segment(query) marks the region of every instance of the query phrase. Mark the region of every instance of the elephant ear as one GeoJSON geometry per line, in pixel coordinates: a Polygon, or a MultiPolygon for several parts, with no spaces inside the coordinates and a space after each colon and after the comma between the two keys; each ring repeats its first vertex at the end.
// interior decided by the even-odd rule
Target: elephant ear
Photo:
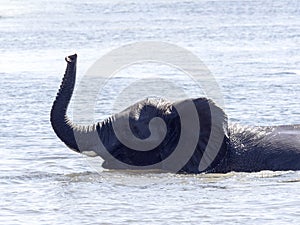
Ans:
{"type": "MultiPolygon", "coordinates": [[[[197,113],[197,118],[192,118],[196,124],[198,119],[200,127],[200,132],[196,132],[198,136],[198,141],[192,155],[186,164],[182,168],[179,172],[184,173],[194,173],[209,172],[218,171],[221,164],[225,158],[227,151],[227,147],[229,142],[228,133],[228,121],[227,116],[223,110],[219,107],[211,100],[204,98],[199,98],[195,99],[191,99],[195,106],[197,113]]],[[[185,101],[174,103],[174,108],[180,108],[185,101]]],[[[183,132],[194,132],[193,129],[187,129],[181,132],[181,136],[183,132]]],[[[191,137],[196,134],[191,133],[187,135],[191,137]]]]}

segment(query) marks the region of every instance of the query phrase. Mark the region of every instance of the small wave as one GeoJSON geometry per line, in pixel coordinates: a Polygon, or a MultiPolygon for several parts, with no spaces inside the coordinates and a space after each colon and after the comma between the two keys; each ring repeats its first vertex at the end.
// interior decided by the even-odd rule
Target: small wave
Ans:
{"type": "Polygon", "coordinates": [[[265,75],[297,75],[297,72],[291,71],[283,71],[281,72],[269,73],[265,73],[265,75]]]}
{"type": "Polygon", "coordinates": [[[23,183],[29,181],[35,180],[52,179],[56,177],[60,177],[64,175],[62,174],[53,173],[39,172],[33,172],[31,173],[26,173],[18,175],[12,175],[4,176],[0,176],[0,182],[4,181],[6,183],[23,183]]]}
{"type": "Polygon", "coordinates": [[[279,181],[282,183],[296,183],[300,182],[300,178],[296,178],[298,179],[294,179],[279,181]]]}
{"type": "Polygon", "coordinates": [[[265,171],[255,172],[257,173],[252,173],[253,178],[254,177],[261,178],[269,178],[284,177],[284,176],[294,174],[294,171],[275,171],[263,170],[265,171]]]}

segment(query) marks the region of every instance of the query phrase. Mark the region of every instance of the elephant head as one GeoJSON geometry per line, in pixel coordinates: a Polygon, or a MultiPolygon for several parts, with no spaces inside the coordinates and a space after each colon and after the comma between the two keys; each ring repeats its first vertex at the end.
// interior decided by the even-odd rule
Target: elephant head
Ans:
{"type": "Polygon", "coordinates": [[[52,127],[59,138],[70,148],[78,153],[93,152],[104,159],[103,167],[117,169],[123,168],[124,169],[161,169],[174,172],[199,173],[213,170],[221,164],[228,150],[227,117],[223,110],[216,106],[212,101],[205,98],[188,99],[172,103],[164,99],[159,98],[143,100],[129,107],[121,112],[111,116],[103,121],[87,126],[80,126],[73,123],[66,115],[67,109],[73,93],[76,77],[76,72],[77,54],[66,57],[67,66],[65,74],[55,100],[52,107],[50,119],[52,127]],[[201,160],[210,162],[202,170],[199,166],[201,160]]]}

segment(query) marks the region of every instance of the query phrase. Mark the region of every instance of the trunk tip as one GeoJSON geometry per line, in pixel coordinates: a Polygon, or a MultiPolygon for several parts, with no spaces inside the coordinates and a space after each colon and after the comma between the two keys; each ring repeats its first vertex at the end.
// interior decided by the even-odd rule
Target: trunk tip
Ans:
{"type": "Polygon", "coordinates": [[[77,56],[77,54],[75,54],[65,57],[66,62],[70,63],[74,62],[72,63],[76,62],[77,56]]]}

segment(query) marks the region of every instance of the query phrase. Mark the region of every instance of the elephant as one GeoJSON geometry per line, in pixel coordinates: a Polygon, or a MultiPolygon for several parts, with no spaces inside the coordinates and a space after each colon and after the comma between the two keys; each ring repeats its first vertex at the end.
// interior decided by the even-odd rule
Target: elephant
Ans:
{"type": "Polygon", "coordinates": [[[76,77],[77,54],[65,58],[67,65],[63,79],[50,113],[50,122],[55,133],[69,148],[79,153],[86,153],[91,152],[100,157],[104,160],[102,167],[108,169],[155,169],[180,173],[196,174],[203,173],[256,172],[264,170],[277,171],[300,170],[300,125],[260,126],[246,126],[229,123],[226,113],[211,100],[203,97],[172,102],[162,98],[148,98],[136,103],[119,113],[115,114],[100,122],[87,126],[80,126],[71,121],[67,116],[67,109],[73,93],[76,77]],[[147,148],[142,151],[124,144],[116,129],[122,129],[122,125],[116,126],[119,121],[128,121],[131,133],[129,137],[147,148]],[[189,118],[192,111],[188,111],[186,106],[192,102],[197,118],[188,119],[186,124],[182,121],[183,117],[189,118]],[[208,165],[202,168],[198,165],[207,153],[211,155],[208,165]],[[169,160],[179,144],[181,144],[184,151],[169,160]],[[210,142],[210,137],[214,132],[220,143],[210,142]],[[198,129],[190,128],[193,124],[199,124],[198,129]],[[163,121],[163,126],[155,126],[163,121]],[[158,145],[151,142],[160,141],[158,145]],[[191,145],[192,139],[197,141],[191,145]],[[186,139],[182,141],[183,134],[186,139]]]}

